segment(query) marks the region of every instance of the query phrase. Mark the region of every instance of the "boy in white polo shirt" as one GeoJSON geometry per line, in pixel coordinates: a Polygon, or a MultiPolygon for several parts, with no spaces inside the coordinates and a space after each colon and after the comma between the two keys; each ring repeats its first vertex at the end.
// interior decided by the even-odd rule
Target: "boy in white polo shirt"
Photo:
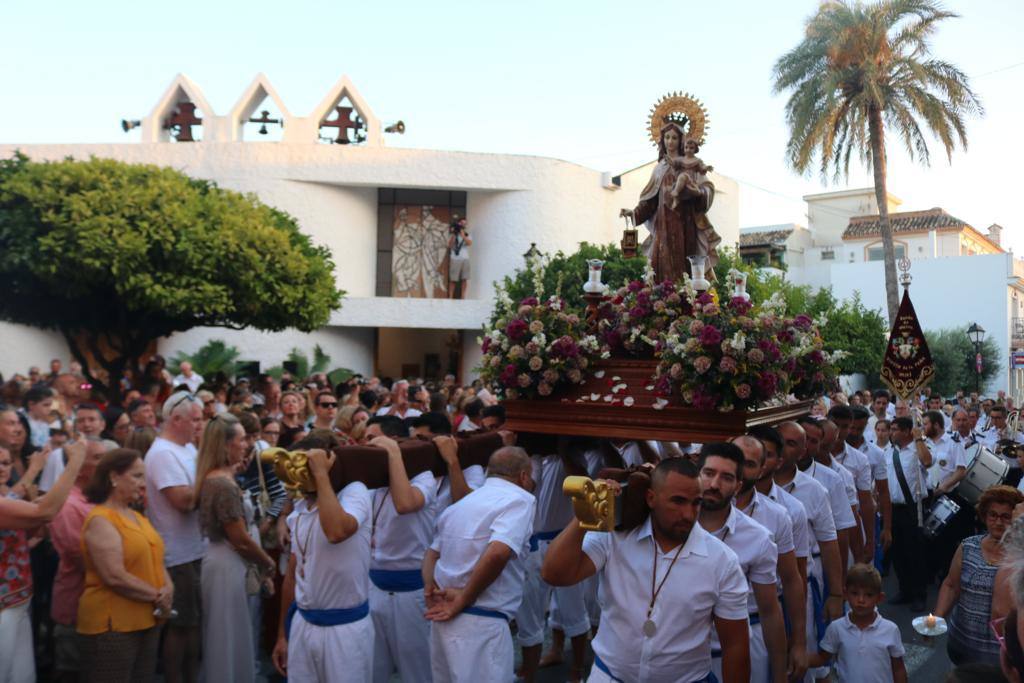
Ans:
{"type": "Polygon", "coordinates": [[[857,563],[847,571],[845,598],[851,608],[847,615],[830,623],[820,644],[820,651],[809,655],[809,665],[813,667],[829,666],[833,655],[838,658],[838,681],[852,683],[870,681],[880,683],[907,683],[907,674],[904,662],[905,651],[898,626],[878,613],[876,607],[884,598],[880,573],[872,566],[857,563]]]}

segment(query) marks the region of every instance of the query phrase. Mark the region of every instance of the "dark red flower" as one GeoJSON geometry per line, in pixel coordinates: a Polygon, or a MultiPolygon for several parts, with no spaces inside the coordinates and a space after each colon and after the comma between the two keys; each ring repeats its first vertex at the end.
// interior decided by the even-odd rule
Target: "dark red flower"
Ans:
{"type": "Polygon", "coordinates": [[[521,319],[514,319],[507,324],[505,332],[508,337],[514,341],[517,341],[527,334],[529,328],[527,323],[521,319]]]}
{"type": "Polygon", "coordinates": [[[718,329],[712,325],[705,325],[701,330],[699,334],[699,340],[702,346],[707,347],[717,346],[722,340],[722,336],[718,329]]]}

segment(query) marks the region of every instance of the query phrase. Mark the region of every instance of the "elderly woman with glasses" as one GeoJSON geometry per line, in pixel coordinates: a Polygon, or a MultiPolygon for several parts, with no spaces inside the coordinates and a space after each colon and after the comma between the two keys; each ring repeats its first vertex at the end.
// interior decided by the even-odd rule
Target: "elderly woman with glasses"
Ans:
{"type": "Polygon", "coordinates": [[[949,635],[947,649],[950,660],[957,665],[976,662],[998,666],[1000,659],[1000,644],[989,627],[996,576],[1003,558],[1002,538],[1012,521],[1015,506],[1024,502],[1024,494],[1012,487],[1001,485],[989,488],[982,495],[976,507],[979,519],[985,524],[987,533],[970,537],[964,540],[953,558],[949,572],[941,587],[934,614],[941,617],[949,616],[949,635]]]}

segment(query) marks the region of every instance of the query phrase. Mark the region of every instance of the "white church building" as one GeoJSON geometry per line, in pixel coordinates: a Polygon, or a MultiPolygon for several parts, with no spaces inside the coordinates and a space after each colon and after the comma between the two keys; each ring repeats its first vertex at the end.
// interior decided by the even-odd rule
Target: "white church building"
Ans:
{"type": "MultiPolygon", "coordinates": [[[[290,213],[314,242],[329,247],[335,260],[337,286],[348,293],[326,327],[312,333],[197,328],[159,341],[160,353],[193,352],[212,338],[239,347],[243,361],[258,361],[264,367],[280,364],[293,346],[308,354],[319,343],[336,365],[369,375],[433,377],[454,369],[466,381],[480,359],[476,339],[493,306],[493,283],[524,264],[523,254],[534,244],[541,252],[574,251],[580,241],[603,244],[621,240],[620,208],[634,206],[651,173],[653,162],[617,176],[550,157],[406,149],[384,143],[396,141],[347,77],[340,78],[314,110],[303,116],[293,115],[263,75],[257,75],[228,113],[215,113],[196,83],[179,74],[146,118],[124,126],[141,128],[141,141],[119,144],[0,145],[0,157],[9,158],[18,149],[35,161],[97,157],[172,167],[225,188],[254,194],[263,202],[290,213]],[[466,216],[473,243],[469,250],[472,273],[466,299],[448,299],[436,263],[443,254],[452,215],[466,216]]],[[[56,334],[0,322],[0,370],[5,376],[70,355],[63,340],[56,334]]],[[[718,191],[709,218],[727,245],[739,241],[738,183],[724,176],[711,175],[718,191]]]]}

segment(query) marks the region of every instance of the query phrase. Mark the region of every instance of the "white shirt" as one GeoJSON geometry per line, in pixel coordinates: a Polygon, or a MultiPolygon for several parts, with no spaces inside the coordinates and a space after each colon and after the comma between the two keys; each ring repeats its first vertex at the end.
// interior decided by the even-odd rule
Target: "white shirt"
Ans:
{"type": "MultiPolygon", "coordinates": [[[[394,416],[404,419],[421,416],[422,412],[419,410],[408,406],[404,414],[394,413],[394,416]]],[[[388,416],[392,406],[388,405],[381,408],[376,412],[376,416],[388,416]]]]}
{"type": "Polygon", "coordinates": [[[746,620],[748,616],[747,599],[748,587],[736,554],[724,544],[695,524],[682,548],[663,552],[653,539],[650,517],[642,525],[628,532],[589,532],[584,536],[583,549],[600,574],[599,601],[602,606],[601,623],[592,647],[617,679],[650,683],[672,683],[702,679],[711,668],[711,630],[714,617],[732,620],[746,620]],[[645,637],[642,628],[651,598],[651,578],[656,555],[655,584],[661,583],[678,551],[678,558],[657,597],[651,617],[657,627],[654,637],[645,637]]]}
{"type": "MultiPolygon", "coordinates": [[[[748,608],[751,614],[757,612],[757,605],[752,590],[752,584],[776,585],[777,581],[778,548],[771,538],[771,533],[757,521],[730,506],[730,513],[724,526],[717,531],[708,533],[720,540],[736,554],[749,587],[748,596],[748,608]]],[[[717,636],[713,639],[717,642],[717,636]]]]}
{"type": "Polygon", "coordinates": [[[165,566],[172,567],[199,559],[205,554],[205,545],[200,532],[198,510],[183,513],[175,509],[162,491],[167,488],[181,486],[195,487],[197,449],[190,443],[180,446],[162,437],[157,437],[144,458],[147,495],[147,517],[165,542],[165,566]]]}
{"type": "Polygon", "coordinates": [[[296,556],[295,601],[303,609],[343,609],[360,605],[367,601],[369,587],[371,495],[362,482],[353,482],[344,487],[337,497],[344,511],[356,519],[359,527],[356,533],[339,543],[333,544],[329,542],[321,526],[318,507],[311,509],[305,498],[297,502],[293,511],[286,520],[291,534],[291,552],[296,556]]]}
{"type": "MultiPolygon", "coordinates": [[[[452,504],[452,498],[450,477],[446,474],[435,478],[436,485],[435,489],[434,512],[435,520],[439,519],[440,515],[452,504]]],[[[479,465],[472,465],[462,471],[467,484],[471,490],[479,489],[486,482],[486,476],[483,467],[479,465]]]]}
{"type": "Polygon", "coordinates": [[[967,466],[965,452],[961,443],[955,441],[947,434],[943,433],[937,442],[925,436],[925,443],[931,453],[933,462],[928,469],[928,489],[934,489],[958,468],[967,466]]]}
{"type": "Polygon", "coordinates": [[[909,489],[914,500],[906,501],[893,465],[892,453],[896,448],[895,444],[891,444],[887,452],[887,463],[889,471],[889,487],[892,504],[902,504],[918,502],[923,499],[925,491],[924,469],[917,456],[916,441],[911,441],[907,446],[899,450],[899,457],[902,469],[909,489]]]}
{"type": "Polygon", "coordinates": [[[186,377],[184,374],[179,374],[172,379],[172,387],[176,387],[183,384],[188,386],[190,392],[195,393],[203,383],[204,379],[199,373],[193,372],[190,376],[186,377]]]}
{"type": "Polygon", "coordinates": [[[817,461],[813,461],[811,465],[805,473],[815,479],[824,486],[829,496],[830,508],[835,521],[836,530],[841,530],[855,527],[856,525],[847,491],[841,475],[826,466],[820,466],[817,461]]]}
{"type": "Polygon", "coordinates": [[[737,508],[769,531],[772,542],[777,546],[777,554],[784,554],[795,550],[793,522],[786,508],[755,490],[750,504],[744,509],[737,508]]]}
{"type": "Polygon", "coordinates": [[[832,456],[829,467],[834,472],[839,475],[842,481],[848,502],[851,507],[859,507],[859,500],[857,496],[857,490],[854,479],[853,474],[841,464],[832,456]]]}
{"type": "Polygon", "coordinates": [[[474,604],[478,608],[502,612],[510,619],[514,618],[522,599],[525,568],[521,558],[529,551],[528,540],[532,533],[536,500],[529,492],[514,484],[498,477],[489,477],[482,486],[446,509],[438,521],[438,530],[430,549],[440,553],[433,576],[440,588],[464,588],[477,564],[491,542],[499,542],[508,547],[514,554],[497,578],[481,592],[474,604]]]}
{"type": "Polygon", "coordinates": [[[792,524],[794,552],[797,558],[810,558],[812,548],[811,529],[805,507],[798,499],[772,482],[772,487],[766,496],[769,500],[785,509],[788,514],[792,524]]]}
{"type": "Polygon", "coordinates": [[[811,556],[817,555],[819,551],[819,541],[834,541],[838,538],[835,521],[831,508],[829,493],[822,484],[805,473],[797,469],[794,479],[781,488],[799,501],[804,507],[807,516],[811,556]]]}
{"type": "Polygon", "coordinates": [[[845,468],[851,473],[856,491],[871,491],[873,487],[873,472],[871,464],[865,454],[844,442],[844,450],[837,455],[833,454],[833,459],[845,468]]]}
{"type": "Polygon", "coordinates": [[[457,434],[459,432],[475,431],[480,429],[481,427],[473,422],[467,417],[465,417],[459,424],[456,430],[457,434]]]}
{"type": "Polygon", "coordinates": [[[886,465],[884,452],[873,441],[869,441],[865,439],[857,449],[866,456],[871,468],[872,478],[876,481],[888,479],[888,469],[886,465]]]}
{"type": "MultiPolygon", "coordinates": [[[[56,481],[63,472],[65,468],[65,461],[62,447],[52,451],[48,457],[39,479],[38,487],[41,492],[46,492],[51,490],[56,481]]],[[[118,447],[118,443],[105,439],[102,442],[106,450],[108,451],[118,447]]]]}
{"type": "Polygon", "coordinates": [[[820,646],[821,650],[837,656],[838,680],[880,683],[889,683],[893,681],[891,660],[904,658],[905,652],[899,628],[896,624],[880,616],[876,613],[874,622],[863,630],[851,622],[849,614],[829,623],[820,646]]]}
{"type": "Polygon", "coordinates": [[[434,476],[429,470],[419,474],[410,480],[411,485],[423,494],[426,503],[419,511],[402,515],[398,514],[388,488],[383,487],[372,490],[371,525],[371,569],[391,571],[417,569],[421,567],[424,554],[432,539],[434,528],[434,502],[436,487],[434,476]]]}
{"type": "Polygon", "coordinates": [[[534,494],[537,500],[536,519],[534,525],[534,533],[560,531],[566,527],[574,516],[571,499],[563,493],[562,486],[566,475],[560,456],[548,455],[550,456],[531,456],[532,464],[532,476],[536,485],[534,494]]]}

